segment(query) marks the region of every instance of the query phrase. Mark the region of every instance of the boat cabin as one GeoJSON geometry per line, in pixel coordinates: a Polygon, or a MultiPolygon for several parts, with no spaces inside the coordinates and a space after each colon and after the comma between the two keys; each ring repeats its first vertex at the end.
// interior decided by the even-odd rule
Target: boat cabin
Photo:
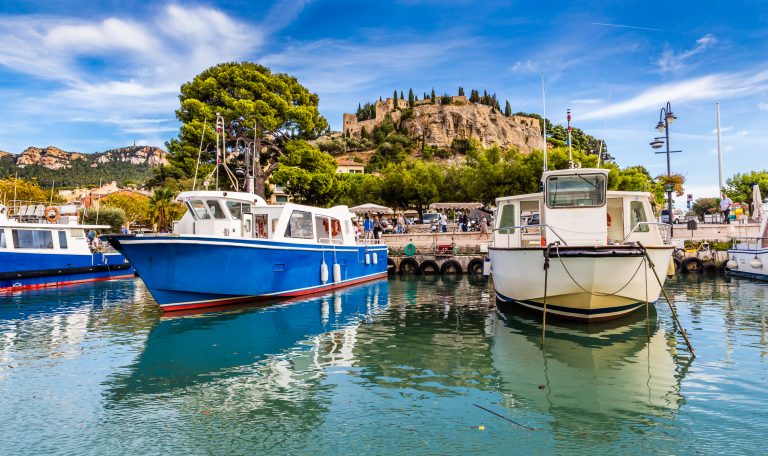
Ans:
{"type": "MultiPolygon", "coordinates": [[[[10,210],[7,206],[0,205],[0,252],[33,253],[56,253],[79,254],[91,254],[85,231],[89,229],[109,229],[109,225],[85,225],[77,224],[77,217],[56,217],[51,221],[36,219],[9,214],[10,210]],[[32,221],[20,221],[19,218],[32,221]]],[[[25,214],[24,205],[18,213],[25,214]]]]}
{"type": "Polygon", "coordinates": [[[494,245],[501,247],[540,247],[559,240],[561,245],[584,246],[623,244],[638,241],[648,245],[657,245],[663,243],[659,228],[653,217],[648,193],[639,192],[607,191],[608,169],[582,169],[547,171],[542,176],[543,192],[539,193],[498,198],[494,230],[494,245]]]}
{"type": "Polygon", "coordinates": [[[320,208],[289,203],[284,205],[270,205],[262,198],[254,194],[239,192],[205,191],[181,192],[177,199],[187,206],[187,211],[180,221],[174,223],[173,234],[220,236],[224,237],[251,238],[288,241],[299,243],[313,243],[347,245],[355,244],[355,234],[350,212],[346,206],[338,206],[331,208],[320,208]]]}

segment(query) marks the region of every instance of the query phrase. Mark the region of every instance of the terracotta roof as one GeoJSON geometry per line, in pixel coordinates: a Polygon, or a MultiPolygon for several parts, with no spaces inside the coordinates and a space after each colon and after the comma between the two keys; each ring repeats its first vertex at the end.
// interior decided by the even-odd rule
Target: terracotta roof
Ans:
{"type": "Polygon", "coordinates": [[[339,166],[360,166],[364,167],[365,165],[364,163],[360,163],[355,161],[343,159],[338,159],[337,162],[339,166]]]}

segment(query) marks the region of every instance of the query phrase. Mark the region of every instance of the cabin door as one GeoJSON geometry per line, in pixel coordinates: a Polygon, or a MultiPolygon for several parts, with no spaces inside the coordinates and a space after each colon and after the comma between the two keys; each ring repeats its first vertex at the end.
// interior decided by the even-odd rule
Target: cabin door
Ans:
{"type": "Polygon", "coordinates": [[[254,237],[254,231],[253,214],[249,213],[243,213],[241,221],[241,230],[243,238],[254,237]]]}
{"type": "Polygon", "coordinates": [[[607,226],[608,240],[619,243],[623,241],[625,237],[625,229],[623,203],[623,198],[607,198],[607,226]]]}

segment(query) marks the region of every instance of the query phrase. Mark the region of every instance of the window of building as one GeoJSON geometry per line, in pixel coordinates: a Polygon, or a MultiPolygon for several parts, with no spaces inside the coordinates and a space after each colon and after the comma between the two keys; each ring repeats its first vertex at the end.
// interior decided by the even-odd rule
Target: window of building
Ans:
{"type": "MultiPolygon", "coordinates": [[[[632,201],[630,204],[630,219],[632,227],[633,228],[639,223],[648,221],[647,216],[644,205],[642,201],[632,201]]],[[[636,232],[648,232],[650,228],[647,224],[643,223],[637,227],[636,232]]]]}
{"type": "Polygon", "coordinates": [[[65,231],[58,231],[58,233],[59,245],[60,249],[67,249],[68,247],[67,239],[65,231]]]}
{"type": "Polygon", "coordinates": [[[291,215],[288,225],[285,232],[285,237],[309,239],[313,238],[312,217],[310,212],[294,210],[291,215]]]}
{"type": "Polygon", "coordinates": [[[16,248],[41,249],[53,249],[53,241],[52,232],[48,230],[28,230],[14,229],[12,232],[13,241],[16,248]]]}
{"type": "Polygon", "coordinates": [[[577,174],[579,175],[551,176],[547,177],[546,192],[546,202],[548,207],[553,208],[594,207],[604,206],[605,202],[606,179],[604,174],[577,174]]]}

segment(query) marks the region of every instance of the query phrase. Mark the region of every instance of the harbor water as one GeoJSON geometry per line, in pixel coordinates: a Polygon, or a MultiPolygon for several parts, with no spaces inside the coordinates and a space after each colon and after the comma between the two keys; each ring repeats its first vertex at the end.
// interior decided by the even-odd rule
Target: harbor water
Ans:
{"type": "Polygon", "coordinates": [[[138,278],[0,295],[0,436],[3,455],[62,454],[527,454],[761,454],[768,443],[768,284],[719,276],[687,275],[668,280],[667,287],[698,356],[692,360],[681,337],[675,331],[669,308],[661,302],[620,321],[589,325],[549,321],[542,349],[540,314],[498,311],[488,281],[431,276],[416,279],[392,278],[299,299],[164,317],[138,278]]]}

